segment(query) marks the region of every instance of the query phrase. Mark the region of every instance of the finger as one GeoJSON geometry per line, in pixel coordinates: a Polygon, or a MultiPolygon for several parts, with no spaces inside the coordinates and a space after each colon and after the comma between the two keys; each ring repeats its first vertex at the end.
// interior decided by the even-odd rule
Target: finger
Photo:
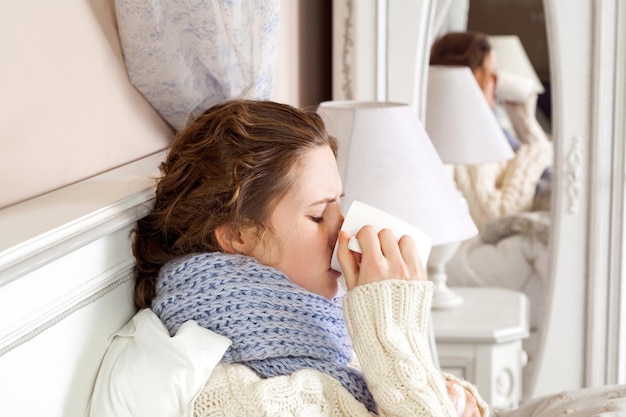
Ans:
{"type": "Polygon", "coordinates": [[[411,236],[403,235],[398,243],[402,257],[406,264],[412,279],[415,280],[427,280],[427,274],[425,270],[424,265],[419,257],[419,255],[415,241],[411,236]]]}
{"type": "Polygon", "coordinates": [[[358,240],[361,251],[363,256],[368,257],[374,257],[382,255],[381,246],[378,236],[374,227],[370,225],[365,225],[357,232],[356,236],[358,240]]]}
{"type": "Polygon", "coordinates": [[[456,402],[458,396],[458,393],[454,387],[454,383],[452,381],[446,380],[445,382],[448,395],[454,404],[456,402]]]}
{"type": "Polygon", "coordinates": [[[378,234],[381,244],[382,251],[388,263],[389,270],[388,275],[390,278],[407,280],[411,279],[415,276],[414,272],[412,277],[412,275],[404,259],[400,250],[398,240],[390,229],[382,229],[378,234]]]}
{"type": "Polygon", "coordinates": [[[350,238],[349,234],[344,231],[339,231],[338,240],[337,258],[342,270],[346,284],[348,290],[352,289],[356,284],[359,272],[359,266],[357,261],[353,254],[348,247],[348,242],[350,238]]]}
{"type": "Polygon", "coordinates": [[[466,401],[464,413],[463,412],[462,417],[475,417],[480,416],[480,412],[478,408],[477,403],[473,395],[469,390],[465,389],[465,393],[466,401]]]}
{"type": "Polygon", "coordinates": [[[357,282],[354,285],[358,285],[370,283],[388,279],[390,275],[389,270],[389,262],[383,255],[378,235],[375,228],[371,225],[367,225],[362,227],[356,235],[358,239],[361,250],[361,260],[357,282]]]}
{"type": "Polygon", "coordinates": [[[464,389],[456,383],[452,383],[451,387],[454,392],[454,395],[449,395],[453,403],[457,416],[464,416],[467,410],[466,405],[466,397],[464,389]]]}
{"type": "Polygon", "coordinates": [[[381,229],[378,234],[379,239],[382,252],[384,256],[393,262],[397,262],[402,260],[402,256],[400,250],[398,246],[398,240],[390,229],[381,229]]]}

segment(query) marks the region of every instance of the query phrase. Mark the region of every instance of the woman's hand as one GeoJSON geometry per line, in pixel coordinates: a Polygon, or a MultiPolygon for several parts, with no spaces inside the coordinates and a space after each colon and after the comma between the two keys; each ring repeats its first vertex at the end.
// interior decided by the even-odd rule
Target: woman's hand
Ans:
{"type": "Polygon", "coordinates": [[[478,407],[476,400],[470,391],[466,389],[456,382],[446,379],[445,381],[448,394],[456,409],[459,417],[480,417],[480,410],[478,407]]]}
{"type": "Polygon", "coordinates": [[[390,279],[413,280],[426,280],[426,273],[419,258],[415,241],[409,236],[402,236],[399,242],[389,229],[383,229],[377,234],[372,226],[366,225],[356,235],[363,254],[352,253],[348,248],[349,235],[343,231],[339,231],[339,242],[337,256],[342,269],[348,290],[360,285],[390,279]]]}

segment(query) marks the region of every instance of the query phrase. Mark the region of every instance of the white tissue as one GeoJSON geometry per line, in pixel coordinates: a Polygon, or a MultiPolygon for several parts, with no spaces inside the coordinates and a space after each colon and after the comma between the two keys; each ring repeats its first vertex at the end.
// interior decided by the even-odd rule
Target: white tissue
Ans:
{"type": "MultiPolygon", "coordinates": [[[[365,225],[371,225],[378,231],[385,228],[391,230],[397,239],[401,238],[404,234],[412,237],[416,243],[418,255],[423,265],[426,265],[432,246],[432,241],[430,237],[416,227],[392,215],[381,210],[356,200],[351,205],[345,217],[341,230],[346,231],[351,237],[348,245],[349,249],[355,252],[361,252],[360,246],[355,236],[360,229],[365,225]]],[[[337,271],[342,271],[337,258],[337,249],[338,245],[336,242],[331,262],[331,268],[337,271]]]]}

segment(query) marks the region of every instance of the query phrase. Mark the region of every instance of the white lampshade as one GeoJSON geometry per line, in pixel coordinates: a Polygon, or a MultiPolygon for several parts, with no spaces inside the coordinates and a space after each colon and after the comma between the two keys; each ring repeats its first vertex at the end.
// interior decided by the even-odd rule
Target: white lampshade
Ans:
{"type": "Polygon", "coordinates": [[[339,144],[338,164],[344,190],[343,206],[348,207],[355,199],[383,210],[417,227],[431,237],[433,245],[465,240],[477,234],[477,229],[461,199],[452,180],[443,165],[415,112],[409,104],[351,101],[328,101],[320,104],[316,112],[323,118],[329,133],[337,138],[339,144]]]}
{"type": "Polygon", "coordinates": [[[514,155],[504,133],[469,67],[463,66],[429,66],[425,127],[442,161],[447,164],[478,164],[511,159],[514,155]]]}
{"type": "Polygon", "coordinates": [[[506,72],[523,77],[532,81],[533,87],[536,93],[542,94],[545,90],[537,74],[532,65],[518,36],[514,35],[495,35],[488,37],[489,42],[495,54],[497,64],[498,72],[506,72]]]}

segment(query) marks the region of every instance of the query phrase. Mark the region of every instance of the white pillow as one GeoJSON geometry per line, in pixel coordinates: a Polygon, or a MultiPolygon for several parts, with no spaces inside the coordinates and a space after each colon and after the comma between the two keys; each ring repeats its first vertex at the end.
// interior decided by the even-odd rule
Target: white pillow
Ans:
{"type": "Polygon", "coordinates": [[[192,416],[194,402],[214,369],[231,343],[229,339],[199,326],[193,320],[183,324],[174,337],[170,337],[169,333],[156,314],[151,309],[142,309],[134,316],[131,321],[109,339],[109,345],[98,374],[88,409],[88,415],[92,417],[129,416],[149,416],[153,417],[168,416],[192,416]]]}

